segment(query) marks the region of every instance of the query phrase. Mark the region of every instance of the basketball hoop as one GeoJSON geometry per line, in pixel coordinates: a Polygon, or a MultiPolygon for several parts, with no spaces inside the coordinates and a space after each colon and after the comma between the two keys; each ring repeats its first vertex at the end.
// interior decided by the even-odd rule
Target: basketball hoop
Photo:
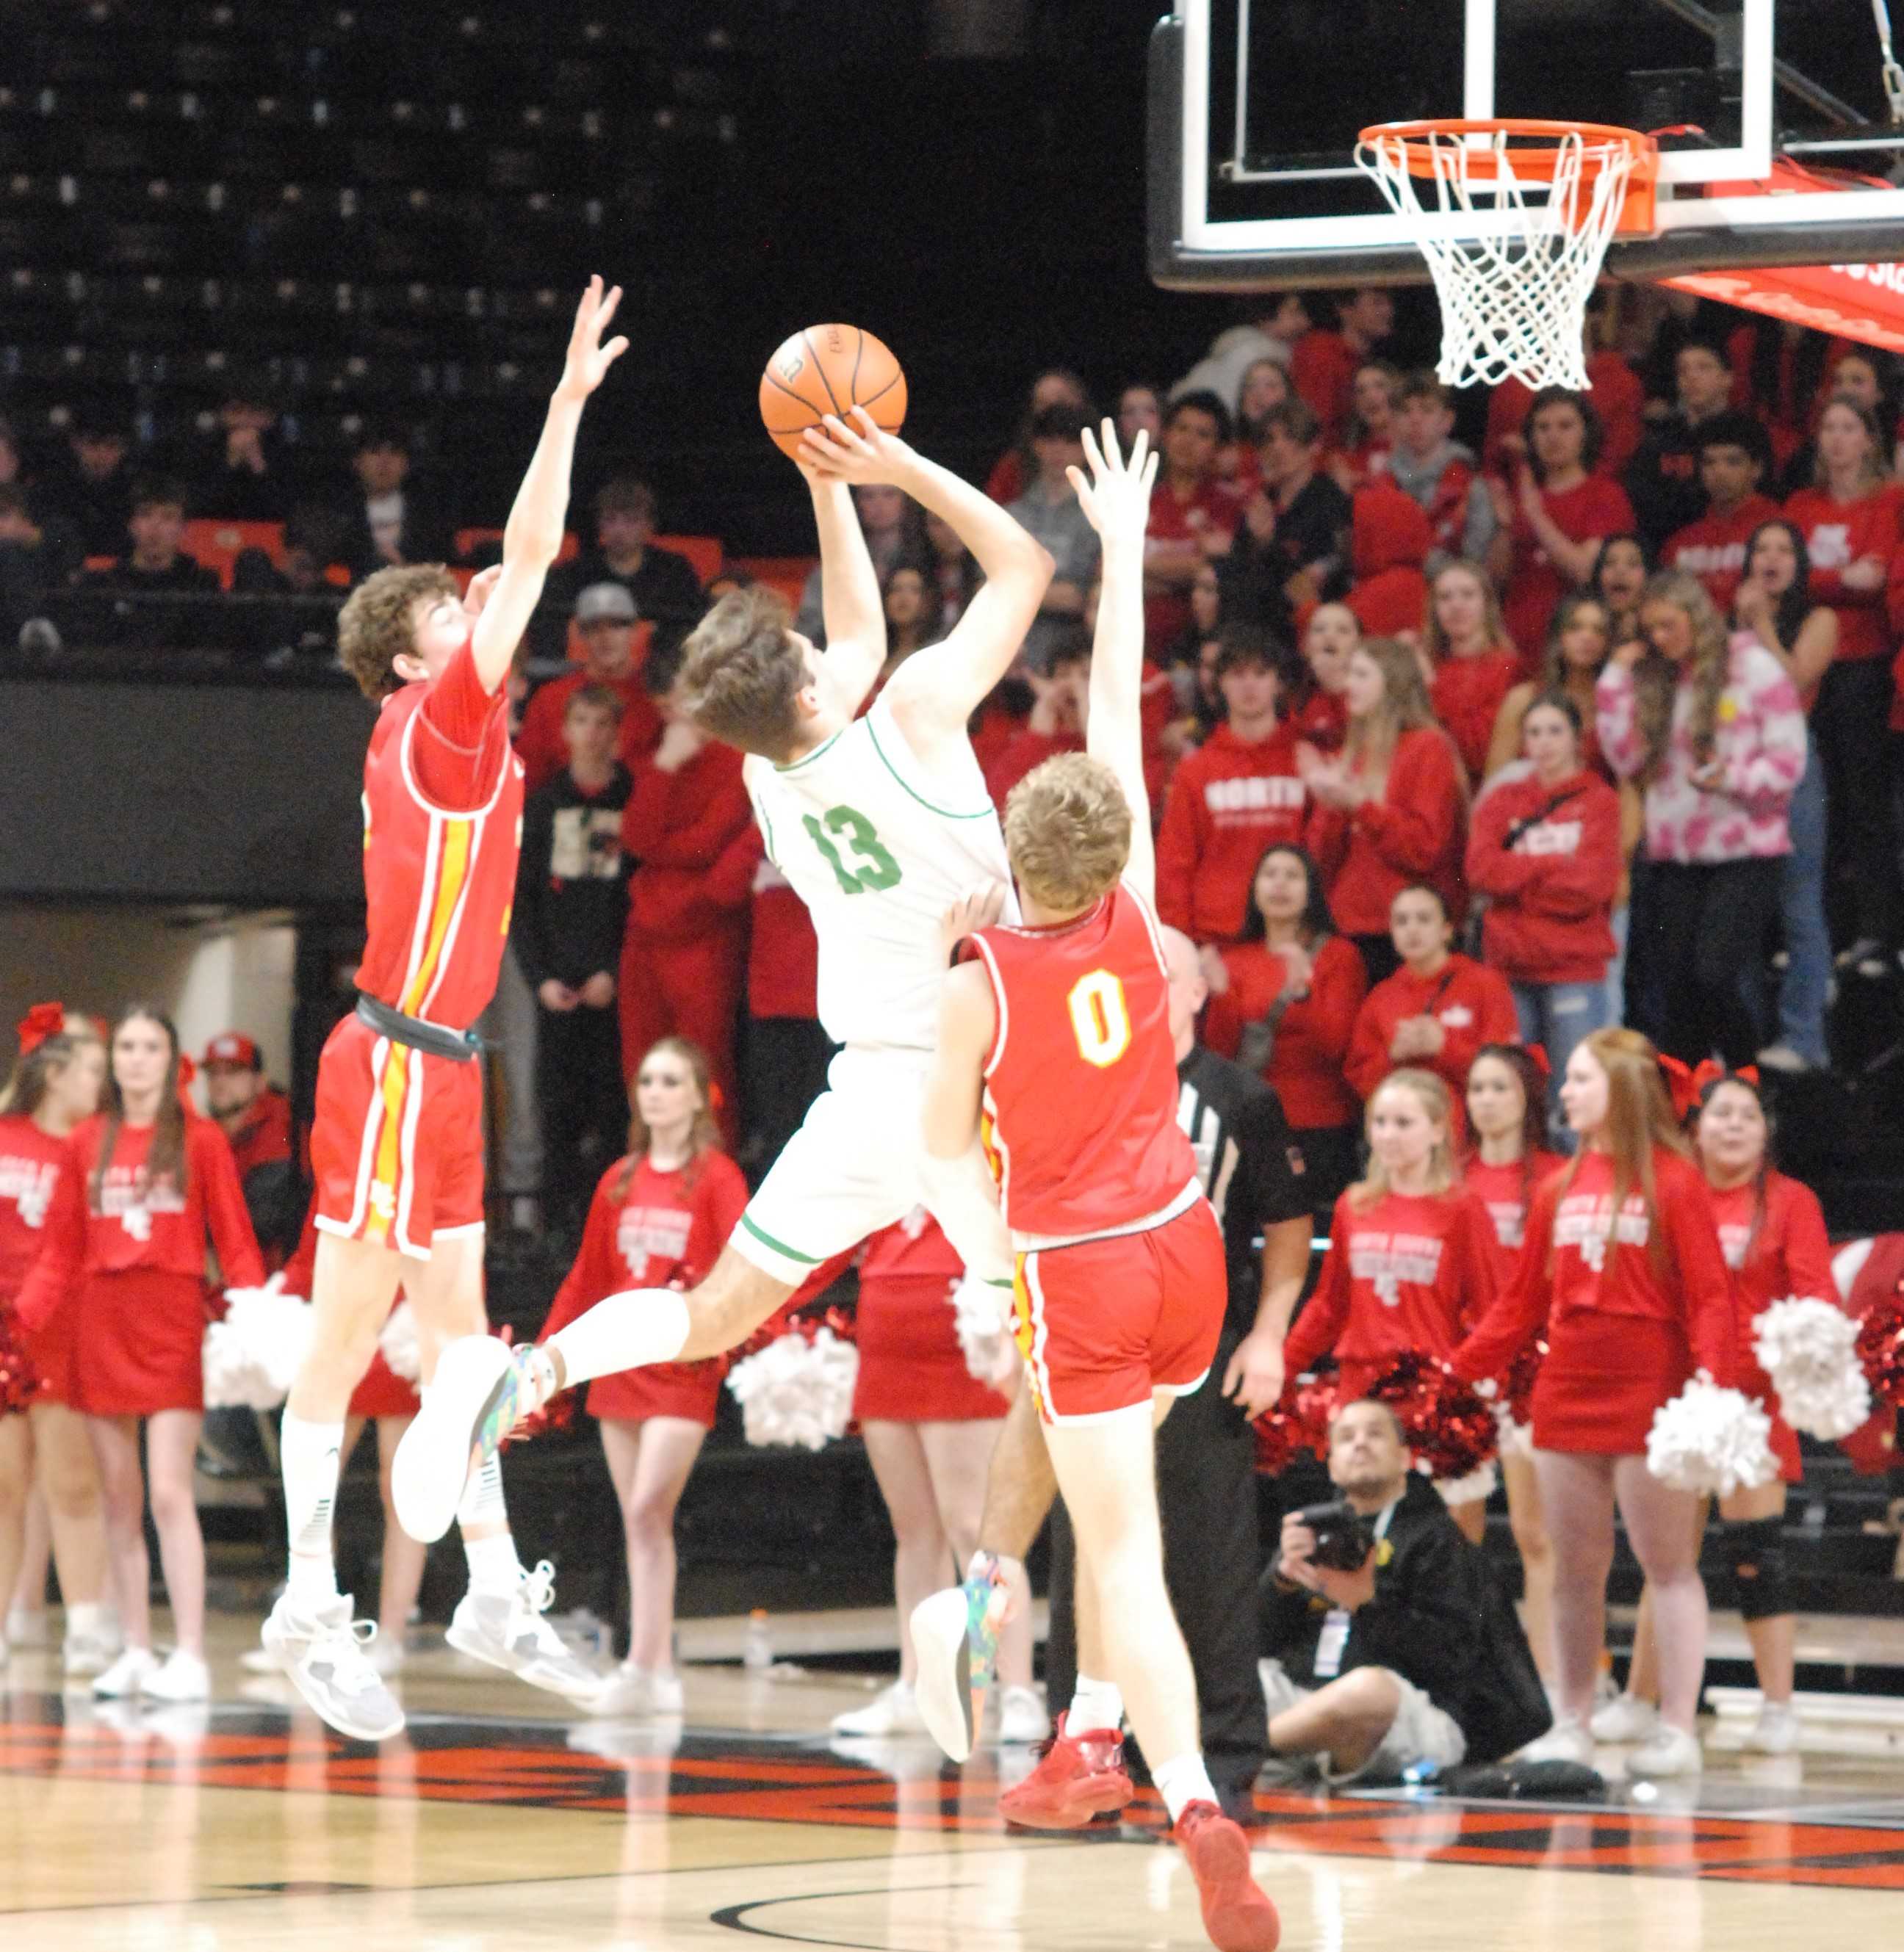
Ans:
{"type": "Polygon", "coordinates": [[[1412,230],[1430,268],[1445,320],[1439,377],[1448,386],[1496,383],[1511,374],[1534,389],[1551,385],[1587,388],[1583,346],[1586,306],[1614,233],[1652,229],[1658,150],[1652,138],[1633,130],[1605,125],[1521,120],[1455,120],[1379,124],[1361,130],[1355,159],[1412,230]]]}

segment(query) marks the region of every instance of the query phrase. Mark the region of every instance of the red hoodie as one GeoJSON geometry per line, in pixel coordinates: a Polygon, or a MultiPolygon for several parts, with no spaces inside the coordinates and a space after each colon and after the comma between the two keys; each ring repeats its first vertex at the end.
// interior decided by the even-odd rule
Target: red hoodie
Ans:
{"type": "Polygon", "coordinates": [[[1511,649],[1495,646],[1473,655],[1446,658],[1436,668],[1429,690],[1436,716],[1455,742],[1471,781],[1479,783],[1486,775],[1487,754],[1501,704],[1520,674],[1520,661],[1511,649]]]}
{"type": "Polygon", "coordinates": [[[1862,558],[1875,555],[1889,568],[1899,548],[1899,493],[1887,486],[1859,501],[1838,502],[1824,490],[1809,487],[1793,493],[1785,504],[1784,514],[1803,534],[1810,562],[1809,592],[1814,601],[1831,606],[1839,619],[1838,661],[1851,662],[1890,655],[1893,644],[1887,610],[1885,583],[1870,590],[1849,589],[1844,584],[1843,571],[1862,558]]]}
{"type": "MultiPolygon", "coordinates": [[[[1359,1116],[1358,1102],[1343,1076],[1343,1065],[1355,1018],[1367,990],[1366,971],[1359,953],[1346,938],[1336,934],[1324,939],[1314,952],[1307,994],[1285,1003],[1275,1022],[1273,1046],[1262,1075],[1276,1091],[1291,1128],[1305,1131],[1353,1125],[1359,1116]]],[[[1229,981],[1226,991],[1211,996],[1202,1031],[1202,1041],[1220,1056],[1235,1058],[1245,1025],[1264,1019],[1282,998],[1286,974],[1283,957],[1259,941],[1225,947],[1220,953],[1229,981]]]]}
{"type": "Polygon", "coordinates": [[[1609,920],[1622,871],[1618,795],[1596,773],[1583,771],[1549,787],[1530,773],[1492,787],[1473,809],[1466,871],[1470,888],[1491,898],[1483,919],[1483,952],[1487,962],[1511,983],[1557,984],[1596,982],[1603,977],[1616,948],[1609,920]]]}
{"type": "Polygon", "coordinates": [[[715,928],[736,921],[747,905],[753,870],[752,812],[742,779],[742,755],[734,749],[711,740],[672,774],[650,763],[641,768],[622,816],[621,846],[640,862],[630,881],[630,930],[658,942],[699,940],[715,928]]]}
{"type": "Polygon", "coordinates": [[[1358,488],[1352,499],[1351,561],[1354,583],[1345,600],[1367,636],[1389,636],[1422,629],[1426,615],[1429,587],[1422,569],[1434,542],[1428,515],[1413,499],[1385,477],[1376,476],[1358,488]]]}
{"type": "Polygon", "coordinates": [[[617,755],[633,774],[638,774],[659,743],[662,727],[660,716],[640,677],[633,673],[619,680],[593,678],[585,670],[566,673],[541,686],[529,699],[514,746],[525,769],[525,795],[533,793],[567,766],[570,755],[562,733],[568,701],[586,685],[596,684],[618,694],[622,701],[623,715],[619,725],[617,755]]]}
{"type": "MultiPolygon", "coordinates": [[[[1503,612],[1510,639],[1520,655],[1524,674],[1534,676],[1553,616],[1571,586],[1550,562],[1517,502],[1510,533],[1512,549],[1510,571],[1503,595],[1503,612]]],[[[1557,493],[1541,492],[1545,514],[1568,540],[1576,543],[1629,532],[1636,527],[1631,504],[1619,483],[1596,473],[1571,488],[1557,493]]]]}
{"type": "Polygon", "coordinates": [[[1442,893],[1451,917],[1458,919],[1464,910],[1464,889],[1461,874],[1463,799],[1454,746],[1439,728],[1423,727],[1401,733],[1390,759],[1383,798],[1365,802],[1349,814],[1317,803],[1310,812],[1306,829],[1308,848],[1323,875],[1335,921],[1345,933],[1357,935],[1386,934],[1393,896],[1410,883],[1422,880],[1442,893]]]}
{"type": "Polygon", "coordinates": [[[1314,327],[1295,341],[1289,363],[1289,377],[1295,394],[1311,408],[1320,422],[1320,440],[1325,450],[1340,446],[1353,412],[1352,390],[1354,374],[1360,360],[1341,333],[1314,327]]]}
{"type": "Polygon", "coordinates": [[[1464,1128],[1461,1111],[1468,1069],[1483,1044],[1519,1041],[1518,1016],[1506,981],[1498,971],[1457,952],[1433,977],[1420,977],[1405,966],[1370,991],[1357,1016],[1344,1068],[1348,1082],[1365,1102],[1398,1063],[1389,1054],[1395,1031],[1405,1018],[1430,1015],[1440,1024],[1445,1041],[1435,1055],[1405,1059],[1408,1066],[1430,1070],[1442,1078],[1451,1093],[1457,1138],[1464,1128]]]}
{"type": "Polygon", "coordinates": [[[1722,614],[1728,612],[1743,574],[1746,546],[1753,532],[1762,522],[1780,516],[1780,505],[1766,496],[1754,493],[1730,514],[1710,513],[1669,536],[1661,550],[1661,568],[1693,575],[1699,580],[1722,614]]]}
{"type": "Polygon", "coordinates": [[[1204,746],[1182,762],[1171,784],[1157,844],[1157,906],[1161,921],[1200,941],[1233,941],[1241,933],[1254,868],[1264,849],[1276,841],[1299,843],[1303,837],[1308,796],[1295,765],[1296,730],[1286,721],[1261,741],[1245,742],[1226,724],[1219,725],[1204,746]]]}

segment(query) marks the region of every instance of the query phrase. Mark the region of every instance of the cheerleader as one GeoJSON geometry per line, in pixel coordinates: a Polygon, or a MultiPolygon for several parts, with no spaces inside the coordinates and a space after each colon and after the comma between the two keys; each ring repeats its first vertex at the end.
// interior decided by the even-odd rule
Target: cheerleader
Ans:
{"type": "MultiPolygon", "coordinates": [[[[1565,1165],[1564,1158],[1544,1150],[1546,1070],[1538,1047],[1492,1043],[1479,1051],[1470,1069],[1465,1096],[1472,1145],[1462,1168],[1462,1184],[1482,1202],[1489,1215],[1495,1290],[1504,1291],[1514,1279],[1524,1243],[1526,1222],[1535,1187],[1565,1165]]],[[[1512,1532],[1524,1570],[1523,1616],[1530,1644],[1544,1681],[1552,1681],[1552,1631],[1554,1560],[1530,1452],[1524,1443],[1503,1442],[1500,1460],[1512,1532]]]]}
{"type": "MultiPolygon", "coordinates": [[[[861,1267],[856,1315],[860,1363],[852,1409],[895,1533],[894,1584],[899,1619],[907,1622],[920,1600],[947,1584],[947,1567],[964,1567],[977,1547],[988,1464],[1010,1404],[1008,1396],[971,1374],[956,1331],[953,1295],[964,1268],[937,1224],[922,1209],[869,1240],[861,1267]]],[[[1032,1686],[1031,1607],[1021,1604],[1001,1633],[997,1660],[1000,1695],[999,1740],[1009,1744],[1039,1742],[1050,1733],[1044,1706],[1032,1686]]],[[[910,1633],[900,1632],[900,1677],[864,1708],[834,1718],[836,1735],[885,1737],[923,1732],[912,1694],[916,1660],[910,1633]]],[[[1008,1343],[1003,1350],[1004,1377],[1015,1378],[1019,1365],[1008,1343]]]]}
{"type": "Polygon", "coordinates": [[[113,1027],[103,1111],[77,1127],[70,1141],[79,1173],[57,1187],[47,1247],[20,1293],[18,1312],[28,1329],[58,1317],[70,1346],[72,1405],[85,1416],[103,1494],[108,1554],[122,1615],[125,1650],[92,1684],[95,1695],[197,1701],[209,1693],[204,1650],[205,1557],[193,1492],[193,1471],[203,1413],[202,1346],[211,1296],[205,1279],[208,1246],[216,1253],[222,1287],[260,1287],[265,1276],[227,1140],[216,1125],[190,1111],[180,1092],[179,1043],[171,1021],[155,1006],[131,1006],[113,1027]],[[140,1423],[144,1425],[151,1506],[177,1644],[162,1664],[152,1649],[149,1601],[150,1569],[142,1524],[147,1484],[140,1463],[140,1423]]]}
{"type": "MultiPolygon", "coordinates": [[[[399,1672],[403,1665],[410,1618],[418,1604],[428,1549],[406,1534],[395,1516],[390,1475],[396,1449],[421,1405],[415,1384],[393,1371],[380,1345],[348,1403],[339,1456],[347,1465],[367,1426],[375,1429],[383,1525],[377,1635],[364,1647],[366,1659],[386,1678],[399,1672]]],[[[318,1239],[315,1200],[306,1217],[297,1251],[283,1270],[283,1290],[308,1299],[312,1290],[318,1239]]],[[[277,1660],[261,1650],[255,1658],[260,1672],[281,1672],[277,1660]]],[[[405,1305],[400,1287],[392,1309],[405,1305]]],[[[254,1665],[253,1654],[241,1657],[246,1666],[254,1665]]]]}
{"type": "MultiPolygon", "coordinates": [[[[71,1407],[71,1349],[60,1318],[30,1334],[18,1325],[13,1306],[48,1238],[46,1223],[59,1183],[77,1172],[67,1136],[96,1110],[105,1068],[105,1048],[91,1022],[52,1003],[36,1006],[17,1028],[20,1057],[0,1109],[0,1342],[9,1377],[0,1404],[0,1597],[12,1596],[16,1613],[44,1627],[48,1518],[65,1613],[63,1666],[68,1679],[93,1678],[110,1665],[114,1649],[102,1604],[106,1556],[97,1471],[83,1420],[71,1407]],[[43,1491],[41,1523],[36,1528],[30,1515],[43,1491]]],[[[0,1638],[0,1666],[8,1657],[7,1641],[0,1638]]]]}
{"type": "MultiPolygon", "coordinates": [[[[1762,1708],[1745,1746],[1764,1753],[1786,1753],[1796,1745],[1800,1731],[1793,1707],[1796,1622],[1786,1581],[1782,1529],[1787,1485],[1801,1482],[1803,1469],[1796,1435],[1779,1414],[1776,1391],[1751,1353],[1754,1319],[1774,1302],[1790,1297],[1836,1299],[1830,1253],[1821,1206],[1810,1188],[1778,1172],[1769,1161],[1773,1125],[1760,1096],[1755,1071],[1721,1075],[1712,1065],[1697,1097],[1692,1128],[1696,1157],[1708,1182],[1724,1256],[1735,1274],[1738,1304],[1740,1387],[1774,1415],[1771,1445],[1780,1462],[1780,1475],[1764,1486],[1742,1488],[1720,1500],[1724,1559],[1733,1574],[1762,1693],[1762,1708]]],[[[1655,1721],[1658,1660],[1649,1592],[1643,1597],[1627,1693],[1595,1713],[1592,1731],[1601,1741],[1631,1741],[1649,1733],[1655,1721]]]]}
{"type": "MultiPolygon", "coordinates": [[[[1446,1087],[1434,1073],[1408,1067],[1389,1074],[1368,1100],[1365,1125],[1370,1156],[1367,1175],[1336,1202],[1328,1250],[1316,1289],[1285,1344],[1285,1372],[1292,1377],[1313,1369],[1324,1355],[1333,1353],[1339,1368],[1339,1403],[1355,1401],[1401,1356],[1411,1350],[1436,1358],[1451,1356],[1466,1327],[1486,1312],[1493,1298],[1492,1228],[1482,1203],[1459,1185],[1451,1140],[1452,1108],[1446,1087]]],[[[1450,1507],[1465,1534],[1478,1544],[1485,1527],[1485,1499],[1450,1507]]]]}
{"type": "MultiPolygon", "coordinates": [[[[722,1149],[707,1058],[694,1043],[670,1035],[650,1046],[637,1071],[628,1153],[602,1177],[590,1207],[577,1259],[554,1299],[538,1340],[545,1340],[610,1295],[631,1289],[693,1287],[710,1269],[745,1206],[748,1193],[741,1172],[722,1149]]],[[[712,1359],[653,1365],[599,1378],[590,1384],[587,1409],[596,1420],[622,1517],[631,1597],[630,1653],[591,1703],[602,1716],[680,1715],[685,1700],[672,1653],[677,1557],[673,1530],[676,1509],[716,1412],[726,1364],[712,1359]]]]}
{"type": "Polygon", "coordinates": [[[1706,1603],[1693,1537],[1698,1500],[1652,1476],[1644,1455],[1653,1416],[1702,1366],[1723,1386],[1736,1379],[1735,1303],[1705,1184],[1674,1124],[1652,1046],[1636,1032],[1608,1028],[1575,1047],[1561,1090],[1563,1109],[1582,1147],[1570,1165],[1535,1190],[1523,1254],[1513,1282],[1454,1355],[1455,1368],[1469,1378],[1498,1378],[1543,1330],[1549,1347],[1531,1399],[1535,1466],[1555,1558],[1552,1660],[1560,1709],[1553,1731],[1528,1753],[1585,1764],[1592,1755],[1588,1725],[1604,1631],[1605,1581],[1612,1560],[1616,1501],[1630,1541],[1655,1590],[1662,1671],[1662,1725],[1629,1757],[1630,1774],[1661,1777],[1698,1772],[1702,1759],[1693,1728],[1705,1652],[1706,1603]]]}

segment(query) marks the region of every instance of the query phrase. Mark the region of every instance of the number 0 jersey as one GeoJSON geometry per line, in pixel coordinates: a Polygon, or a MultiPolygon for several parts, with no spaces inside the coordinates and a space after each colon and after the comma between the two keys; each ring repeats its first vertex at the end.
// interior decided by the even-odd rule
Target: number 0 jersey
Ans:
{"type": "Polygon", "coordinates": [[[1178,1121],[1179,1081],[1168,1014],[1168,981],[1159,927],[1141,896],[1122,882],[1083,915],[1055,927],[994,926],[975,937],[992,988],[998,1027],[985,1066],[985,1142],[999,1178],[1003,1212],[1019,1253],[1161,1225],[1200,1197],[1196,1158],[1178,1121]]]}
{"type": "Polygon", "coordinates": [[[1001,831],[975,758],[963,744],[954,762],[929,773],[912,751],[885,699],[806,757],[784,768],[750,755],[744,775],[769,856],[809,909],[819,942],[818,1016],[831,1038],[841,1043],[929,1052],[936,1042],[940,988],[946,965],[938,937],[943,915],[957,901],[989,884],[1012,885],[1001,831]]]}

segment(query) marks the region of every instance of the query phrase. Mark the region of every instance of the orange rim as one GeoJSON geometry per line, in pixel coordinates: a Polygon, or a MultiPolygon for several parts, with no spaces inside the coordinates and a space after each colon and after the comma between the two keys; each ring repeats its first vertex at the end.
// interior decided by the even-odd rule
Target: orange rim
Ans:
{"type": "MultiPolygon", "coordinates": [[[[1615,151],[1630,156],[1635,182],[1649,181],[1658,167],[1655,139],[1640,131],[1621,126],[1526,118],[1429,120],[1372,125],[1360,132],[1360,144],[1398,143],[1411,175],[1432,178],[1436,172],[1435,138],[1502,135],[1555,145],[1546,149],[1535,145],[1514,152],[1515,167],[1531,176],[1550,175],[1562,140],[1577,136],[1583,143],[1583,168],[1589,171],[1604,166],[1615,151]]],[[[1493,158],[1485,151],[1473,153],[1467,165],[1470,174],[1484,181],[1493,174],[1493,158]]]]}

